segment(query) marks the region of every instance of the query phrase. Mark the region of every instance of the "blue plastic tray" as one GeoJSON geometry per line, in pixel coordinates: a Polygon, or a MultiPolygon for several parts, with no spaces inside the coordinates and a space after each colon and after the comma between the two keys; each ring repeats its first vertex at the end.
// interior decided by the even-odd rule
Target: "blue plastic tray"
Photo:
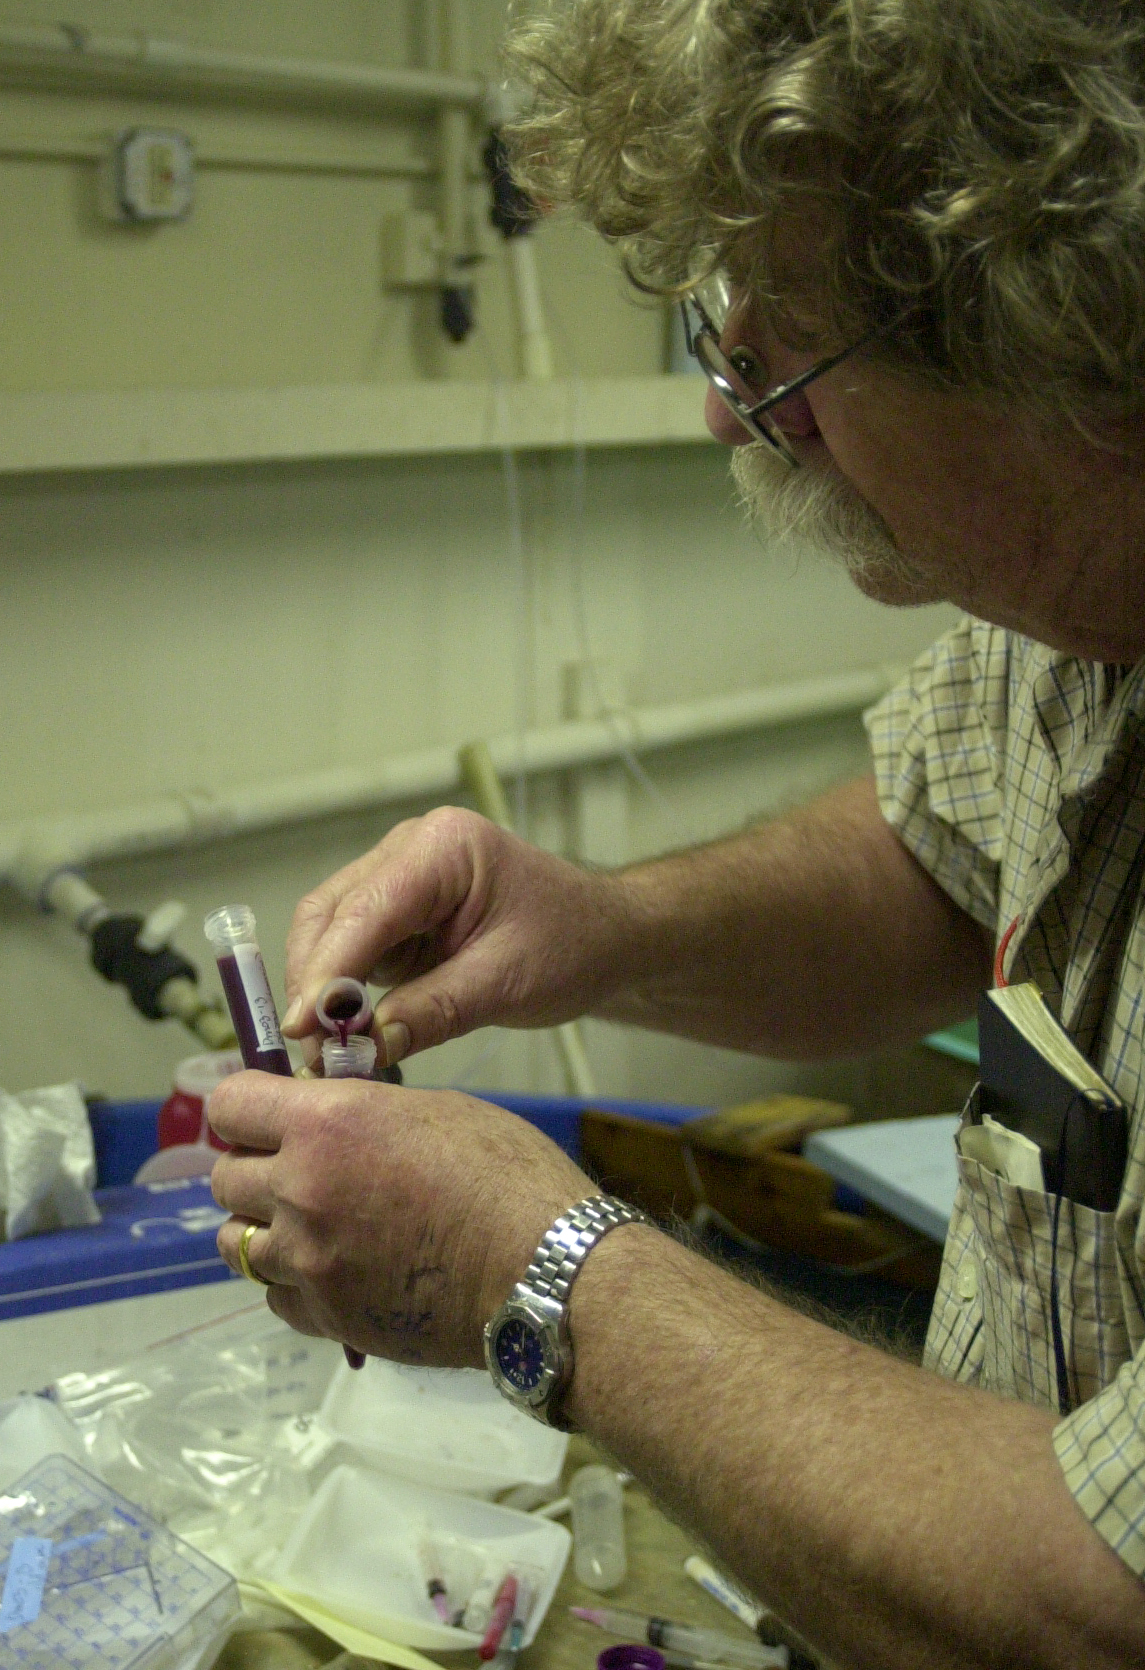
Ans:
{"type": "MultiPolygon", "coordinates": [[[[567,1096],[530,1095],[496,1091],[476,1091],[476,1095],[508,1109],[533,1123],[573,1157],[579,1159],[579,1129],[581,1112],[588,1106],[664,1124],[677,1125],[710,1109],[697,1106],[594,1097],[591,1102],[567,1096]]],[[[98,1184],[102,1187],[129,1184],[144,1162],[157,1150],[159,1100],[96,1103],[89,1109],[95,1144],[98,1184]]]]}
{"type": "MultiPolygon", "coordinates": [[[[99,1225],[30,1237],[0,1246],[0,1320],[229,1279],[233,1276],[215,1249],[215,1233],[226,1215],[215,1206],[207,1183],[199,1180],[133,1187],[130,1180],[157,1147],[158,1100],[95,1104],[90,1111],[97,1158],[97,1197],[104,1219],[99,1225]]],[[[529,1120],[574,1157],[579,1157],[580,1115],[586,1105],[676,1126],[706,1110],[698,1107],[598,1098],[588,1103],[575,1098],[480,1092],[482,1096],[529,1120]]]]}

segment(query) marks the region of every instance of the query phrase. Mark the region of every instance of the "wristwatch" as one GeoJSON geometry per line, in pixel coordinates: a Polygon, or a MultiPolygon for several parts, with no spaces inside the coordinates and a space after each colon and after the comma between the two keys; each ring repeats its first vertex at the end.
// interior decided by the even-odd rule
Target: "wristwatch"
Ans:
{"type": "Polygon", "coordinates": [[[595,1196],[584,1200],[558,1218],[545,1234],[524,1277],[484,1329],[485,1361],[496,1386],[512,1404],[545,1424],[561,1430],[570,1430],[560,1415],[560,1403],[573,1374],[573,1348],[568,1326],[568,1295],[588,1253],[610,1229],[629,1223],[650,1221],[643,1212],[612,1196],[595,1196]]]}

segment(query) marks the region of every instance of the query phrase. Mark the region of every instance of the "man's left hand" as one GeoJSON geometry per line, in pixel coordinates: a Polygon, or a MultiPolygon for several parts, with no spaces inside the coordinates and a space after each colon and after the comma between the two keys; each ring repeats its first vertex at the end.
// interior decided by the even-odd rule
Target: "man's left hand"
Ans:
{"type": "Polygon", "coordinates": [[[261,1226],[248,1241],[248,1262],[268,1284],[268,1305],[299,1332],[333,1337],[365,1353],[423,1365],[481,1366],[483,1326],[522,1276],[542,1236],[558,1214],[595,1191],[591,1180],[542,1133],[504,1109],[461,1093],[417,1091],[364,1081],[299,1081],[246,1071],[224,1080],[212,1094],[209,1121],[234,1151],[219,1156],[211,1178],[215,1200],[234,1215],[218,1232],[219,1251],[231,1269],[240,1272],[239,1241],[248,1223],[261,1226]]]}

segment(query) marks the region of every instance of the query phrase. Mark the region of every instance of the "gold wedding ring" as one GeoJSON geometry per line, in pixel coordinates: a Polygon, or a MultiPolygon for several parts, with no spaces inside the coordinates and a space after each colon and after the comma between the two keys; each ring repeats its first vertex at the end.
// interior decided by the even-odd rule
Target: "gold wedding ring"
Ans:
{"type": "Polygon", "coordinates": [[[255,1223],[248,1223],[241,1235],[238,1251],[239,1262],[243,1274],[249,1281],[266,1286],[272,1285],[267,1279],[259,1275],[252,1267],[249,1260],[249,1247],[254,1233],[267,1226],[255,1223]]]}

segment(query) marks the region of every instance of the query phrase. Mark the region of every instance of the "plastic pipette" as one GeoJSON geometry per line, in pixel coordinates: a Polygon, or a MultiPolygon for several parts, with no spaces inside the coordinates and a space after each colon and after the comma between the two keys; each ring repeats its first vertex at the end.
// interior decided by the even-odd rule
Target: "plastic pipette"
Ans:
{"type": "Polygon", "coordinates": [[[696,1583],[750,1628],[756,1630],[763,1619],[769,1616],[769,1610],[759,1603],[738,1584],[699,1555],[691,1555],[683,1563],[685,1573],[696,1583]]]}
{"type": "Polygon", "coordinates": [[[686,1654],[695,1659],[736,1666],[743,1670],[764,1670],[775,1663],[774,1655],[759,1642],[747,1641],[715,1631],[677,1623],[661,1618],[607,1608],[571,1607],[570,1612],[578,1618],[617,1635],[648,1642],[652,1646],[686,1654]]]}

